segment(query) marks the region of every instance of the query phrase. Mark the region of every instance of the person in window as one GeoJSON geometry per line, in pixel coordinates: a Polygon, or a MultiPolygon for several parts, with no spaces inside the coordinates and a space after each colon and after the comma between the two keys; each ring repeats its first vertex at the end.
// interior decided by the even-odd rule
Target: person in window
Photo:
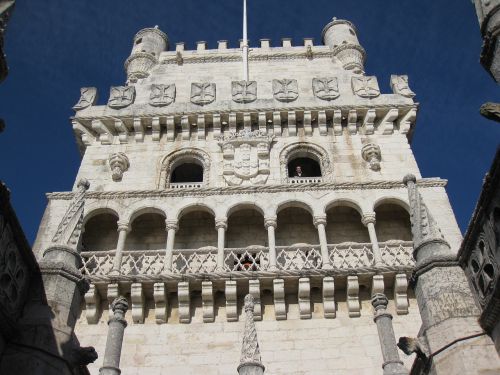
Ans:
{"type": "Polygon", "coordinates": [[[294,177],[305,177],[302,171],[302,169],[300,165],[297,165],[295,169],[294,177]]]}

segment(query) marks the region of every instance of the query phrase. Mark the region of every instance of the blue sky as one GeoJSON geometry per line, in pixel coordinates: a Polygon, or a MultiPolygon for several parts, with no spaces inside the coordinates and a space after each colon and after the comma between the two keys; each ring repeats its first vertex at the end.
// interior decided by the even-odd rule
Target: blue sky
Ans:
{"type": "MultiPolygon", "coordinates": [[[[169,35],[171,46],[180,41],[186,42],[186,48],[194,49],[196,40],[206,40],[210,48],[216,48],[216,40],[227,39],[233,47],[241,36],[241,0],[190,0],[110,1],[27,0],[18,2],[6,34],[6,50],[11,74],[0,87],[0,116],[7,122],[7,128],[0,136],[0,177],[12,191],[12,201],[29,240],[33,242],[46,203],[45,192],[70,190],[80,161],[69,118],[73,113],[71,108],[79,98],[79,87],[98,86],[101,104],[105,103],[110,86],[125,83],[123,64],[130,52],[133,36],[141,28],[157,25],[169,35]]],[[[366,73],[377,76],[383,93],[389,93],[390,74],[408,74],[412,88],[420,105],[417,128],[411,145],[424,177],[441,177],[449,180],[448,193],[462,231],[466,228],[480,190],[483,177],[489,166],[500,137],[500,126],[479,116],[478,109],[484,101],[499,101],[498,87],[478,63],[481,43],[479,28],[473,6],[469,0],[451,2],[442,0],[315,0],[311,1],[283,0],[249,0],[249,35],[251,46],[257,46],[259,38],[271,38],[277,46],[282,37],[291,37],[296,45],[305,37],[314,37],[316,43],[321,43],[321,29],[334,17],[351,20],[356,25],[361,42],[368,54],[366,73]]]]}

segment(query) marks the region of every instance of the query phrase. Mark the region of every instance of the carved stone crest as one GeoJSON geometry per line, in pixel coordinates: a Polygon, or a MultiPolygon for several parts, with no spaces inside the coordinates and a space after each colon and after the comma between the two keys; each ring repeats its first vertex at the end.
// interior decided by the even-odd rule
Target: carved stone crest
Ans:
{"type": "Polygon", "coordinates": [[[257,97],[257,81],[232,81],[232,97],[234,102],[241,103],[247,103],[255,101],[257,97]]]}
{"type": "Polygon", "coordinates": [[[265,184],[270,174],[270,166],[269,153],[271,144],[274,138],[273,136],[268,136],[265,132],[259,131],[243,130],[237,133],[232,133],[218,138],[219,144],[222,148],[224,161],[223,176],[229,186],[236,186],[254,184],[265,184]]]}
{"type": "Polygon", "coordinates": [[[406,75],[391,75],[390,83],[394,94],[398,94],[404,96],[404,97],[413,98],[416,94],[410,89],[408,81],[408,76],[406,75]]]}
{"type": "Polygon", "coordinates": [[[361,76],[359,77],[352,77],[352,88],[355,94],[360,97],[367,98],[372,98],[380,96],[380,91],[377,79],[375,76],[361,76]]]}
{"type": "Polygon", "coordinates": [[[329,78],[313,78],[312,84],[313,90],[314,95],[319,98],[323,100],[331,100],[335,99],[340,96],[338,85],[338,81],[336,77],[331,77],[329,78]]]}
{"type": "Polygon", "coordinates": [[[97,88],[93,87],[84,87],[80,89],[80,91],[81,95],[79,101],[72,108],[76,111],[84,109],[95,104],[97,100],[97,88]]]}
{"type": "Polygon", "coordinates": [[[117,86],[115,87],[111,87],[110,92],[110,97],[108,101],[108,106],[115,109],[118,109],[126,107],[130,105],[134,102],[135,96],[135,86],[117,86]]]}
{"type": "Polygon", "coordinates": [[[153,84],[151,87],[151,91],[150,95],[149,104],[153,106],[167,106],[175,101],[176,93],[176,88],[175,84],[153,84]]]}
{"type": "Polygon", "coordinates": [[[273,94],[275,99],[284,102],[289,102],[293,101],[297,99],[299,95],[298,90],[298,85],[297,80],[293,79],[285,79],[279,80],[275,79],[273,82],[273,94]]]}
{"type": "Polygon", "coordinates": [[[205,105],[211,103],[215,100],[216,96],[216,87],[215,83],[191,83],[191,102],[195,104],[201,105],[205,105]]]}

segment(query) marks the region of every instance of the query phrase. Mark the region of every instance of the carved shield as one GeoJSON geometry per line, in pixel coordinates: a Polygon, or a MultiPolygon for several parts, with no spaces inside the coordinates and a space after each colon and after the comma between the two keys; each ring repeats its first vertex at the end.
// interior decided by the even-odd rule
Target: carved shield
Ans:
{"type": "Polygon", "coordinates": [[[391,75],[391,87],[393,91],[394,94],[398,94],[403,96],[405,97],[412,98],[416,95],[415,94],[409,87],[408,76],[406,75],[391,75]]]}
{"type": "Polygon", "coordinates": [[[80,91],[81,95],[79,101],[72,108],[76,111],[86,108],[95,104],[97,100],[97,88],[93,87],[84,87],[80,89],[80,91]]]}
{"type": "Polygon", "coordinates": [[[151,92],[150,97],[149,104],[153,106],[167,106],[175,101],[176,92],[176,88],[175,84],[153,84],[151,87],[151,92]]]}
{"type": "Polygon", "coordinates": [[[340,96],[338,85],[338,81],[336,77],[332,77],[330,78],[313,78],[312,84],[313,88],[313,92],[315,96],[323,100],[331,100],[335,99],[340,96]]]}
{"type": "Polygon", "coordinates": [[[352,77],[352,87],[355,94],[360,97],[367,98],[372,98],[380,96],[380,90],[378,84],[377,78],[374,76],[362,76],[360,77],[352,77]]]}
{"type": "Polygon", "coordinates": [[[255,101],[257,97],[257,81],[232,81],[232,93],[233,101],[240,103],[247,103],[255,101]]]}
{"type": "Polygon", "coordinates": [[[273,89],[274,99],[285,102],[290,102],[296,100],[298,97],[298,85],[297,80],[293,79],[284,79],[280,80],[273,80],[273,89]]]}
{"type": "Polygon", "coordinates": [[[216,87],[215,83],[191,83],[191,102],[195,104],[202,105],[208,104],[214,101],[216,97],[216,87]]]}
{"type": "Polygon", "coordinates": [[[109,107],[117,109],[126,107],[133,103],[135,98],[135,86],[118,86],[116,87],[111,87],[110,92],[110,97],[108,103],[109,107]]]}
{"type": "Polygon", "coordinates": [[[257,149],[253,147],[247,143],[242,143],[239,147],[235,149],[235,153],[233,167],[234,165],[234,173],[237,177],[245,179],[256,176],[259,170],[259,164],[257,154],[257,149]]]}

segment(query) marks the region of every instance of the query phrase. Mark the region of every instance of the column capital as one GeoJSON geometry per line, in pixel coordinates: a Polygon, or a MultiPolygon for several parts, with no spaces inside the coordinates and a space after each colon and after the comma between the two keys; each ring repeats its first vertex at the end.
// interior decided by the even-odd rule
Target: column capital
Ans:
{"type": "Polygon", "coordinates": [[[227,230],[227,218],[216,218],[215,221],[215,227],[217,230],[221,228],[224,228],[222,229],[227,230]]]}
{"type": "Polygon", "coordinates": [[[131,228],[130,223],[127,221],[118,221],[117,224],[117,231],[119,232],[123,231],[130,232],[131,228]]]}
{"type": "Polygon", "coordinates": [[[315,227],[318,227],[320,225],[324,225],[325,227],[327,223],[327,219],[326,215],[321,215],[323,216],[314,216],[313,219],[313,223],[315,227]]]}
{"type": "Polygon", "coordinates": [[[165,220],[166,226],[166,230],[168,231],[172,230],[177,231],[178,229],[178,220],[165,220]]]}
{"type": "Polygon", "coordinates": [[[269,217],[264,218],[264,225],[266,229],[269,227],[277,228],[277,217],[275,216],[271,216],[269,217]]]}
{"type": "Polygon", "coordinates": [[[376,216],[375,212],[370,212],[372,213],[364,213],[362,217],[362,224],[366,226],[371,223],[375,225],[376,223],[376,216]]]}

